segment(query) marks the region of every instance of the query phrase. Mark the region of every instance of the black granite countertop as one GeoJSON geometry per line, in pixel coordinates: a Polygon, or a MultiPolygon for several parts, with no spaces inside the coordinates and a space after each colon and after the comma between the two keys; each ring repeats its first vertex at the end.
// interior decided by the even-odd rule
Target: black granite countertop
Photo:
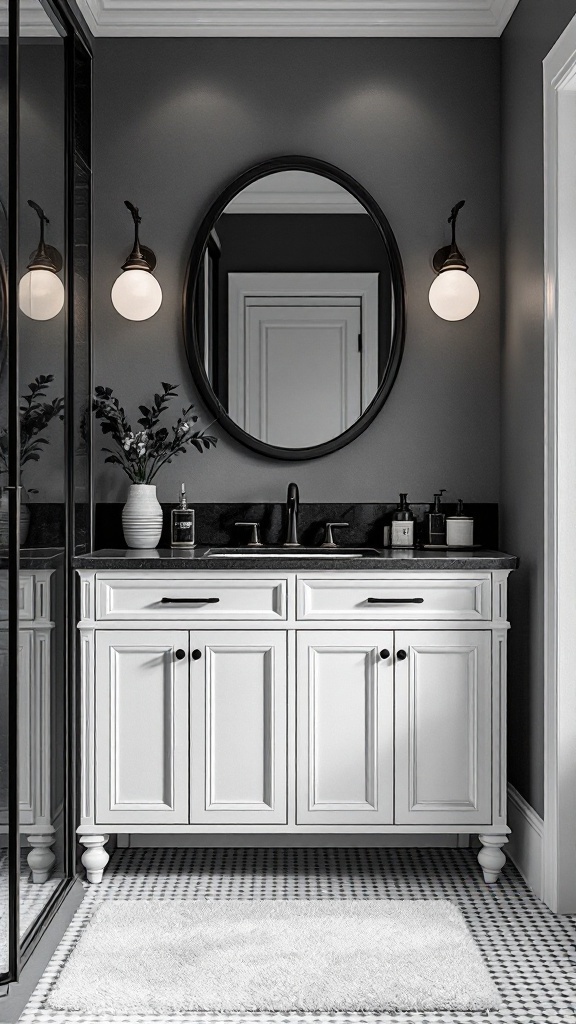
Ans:
{"type": "Polygon", "coordinates": [[[377,557],[339,557],[333,554],[323,556],[319,549],[317,557],[273,556],[265,557],[235,556],[214,557],[206,556],[207,547],[200,547],[185,553],[170,549],[141,550],[137,549],[103,549],[72,558],[72,564],[75,569],[104,570],[187,570],[196,571],[225,570],[273,571],[279,569],[285,572],[290,570],[311,571],[334,569],[339,571],[442,570],[492,570],[517,568],[518,560],[515,556],[493,550],[449,551],[381,549],[377,557]]]}
{"type": "MultiPolygon", "coordinates": [[[[64,550],[62,547],[41,547],[37,548],[21,548],[19,561],[21,569],[28,570],[55,569],[63,558],[64,550]]],[[[0,570],[9,570],[9,560],[6,548],[0,551],[0,570]]]]}

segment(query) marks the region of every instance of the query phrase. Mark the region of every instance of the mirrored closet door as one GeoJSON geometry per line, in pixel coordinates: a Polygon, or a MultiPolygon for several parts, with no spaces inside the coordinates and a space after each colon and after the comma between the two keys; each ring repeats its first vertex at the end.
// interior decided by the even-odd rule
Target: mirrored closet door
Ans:
{"type": "Polygon", "coordinates": [[[65,873],[63,825],[65,786],[64,735],[66,700],[65,623],[64,619],[66,474],[65,411],[67,330],[65,285],[68,256],[66,249],[66,96],[65,31],[37,0],[20,6],[19,89],[19,187],[18,336],[21,492],[20,521],[20,650],[18,706],[19,748],[19,826],[21,842],[19,898],[20,936],[24,936],[53,895],[65,873]]]}
{"type": "Polygon", "coordinates": [[[6,72],[6,138],[2,137],[0,199],[6,222],[6,241],[0,236],[8,314],[0,348],[2,508],[1,558],[3,647],[0,651],[0,788],[3,840],[0,850],[0,980],[13,980],[72,884],[75,873],[74,621],[76,617],[71,557],[89,543],[88,444],[86,425],[90,398],[89,345],[90,151],[90,54],[69,5],[58,0],[13,0],[5,5],[6,29],[2,39],[18,74],[6,72]]]}

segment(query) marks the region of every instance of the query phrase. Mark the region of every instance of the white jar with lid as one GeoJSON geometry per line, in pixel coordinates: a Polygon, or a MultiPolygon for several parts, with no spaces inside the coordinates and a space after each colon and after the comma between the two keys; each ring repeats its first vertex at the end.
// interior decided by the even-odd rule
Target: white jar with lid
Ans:
{"type": "Polygon", "coordinates": [[[464,515],[462,499],[458,499],[458,510],[455,516],[446,517],[446,542],[448,547],[471,547],[473,544],[473,535],[474,521],[472,517],[464,515]]]}

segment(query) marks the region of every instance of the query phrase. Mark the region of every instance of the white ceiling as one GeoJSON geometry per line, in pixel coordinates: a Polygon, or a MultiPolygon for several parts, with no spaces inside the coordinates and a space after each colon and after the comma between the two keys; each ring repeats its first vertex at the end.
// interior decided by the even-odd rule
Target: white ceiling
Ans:
{"type": "Polygon", "coordinates": [[[416,37],[498,37],[502,32],[520,0],[77,0],[94,36],[322,36],[359,37],[363,36],[416,37]]]}

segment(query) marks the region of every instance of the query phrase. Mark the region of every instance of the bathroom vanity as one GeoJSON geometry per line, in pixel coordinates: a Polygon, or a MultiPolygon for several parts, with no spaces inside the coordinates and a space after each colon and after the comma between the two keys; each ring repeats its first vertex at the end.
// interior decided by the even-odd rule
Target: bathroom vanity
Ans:
{"type": "Polygon", "coordinates": [[[495,882],[505,859],[501,848],[506,842],[506,682],[507,578],[517,559],[497,552],[380,552],[364,559],[340,553],[305,557],[294,552],[283,557],[212,555],[198,548],[183,558],[172,552],[102,551],[75,559],[80,581],[80,605],[82,758],[80,839],[89,881],[100,882],[108,857],[103,847],[110,833],[214,835],[264,834],[298,835],[304,845],[318,835],[371,835],[478,834],[483,845],[478,857],[487,882],[495,882]]]}

